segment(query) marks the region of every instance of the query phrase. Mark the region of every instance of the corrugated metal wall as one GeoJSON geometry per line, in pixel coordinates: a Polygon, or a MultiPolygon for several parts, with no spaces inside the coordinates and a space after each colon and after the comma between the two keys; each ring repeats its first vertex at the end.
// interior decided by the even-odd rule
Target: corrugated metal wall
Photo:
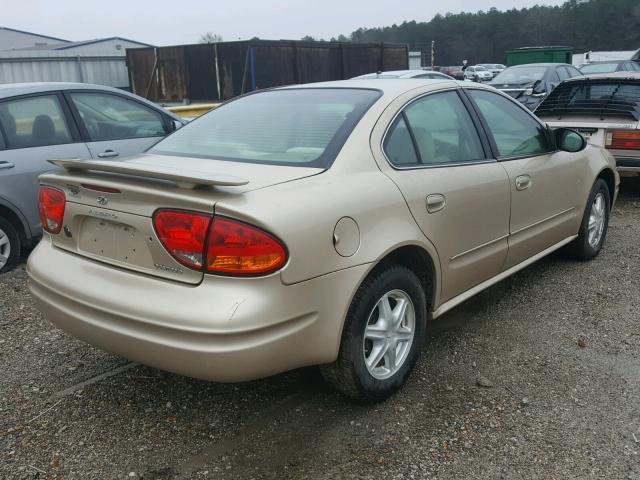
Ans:
{"type": "Polygon", "coordinates": [[[35,82],[45,82],[56,81],[90,83],[128,89],[129,81],[125,57],[105,56],[79,56],[64,52],[58,51],[36,52],[0,51],[0,83],[35,82]]]}

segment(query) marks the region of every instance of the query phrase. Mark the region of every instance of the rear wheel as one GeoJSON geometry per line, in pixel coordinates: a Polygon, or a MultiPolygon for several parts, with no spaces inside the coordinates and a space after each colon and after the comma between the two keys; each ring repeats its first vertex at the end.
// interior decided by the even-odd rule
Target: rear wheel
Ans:
{"type": "Polygon", "coordinates": [[[16,264],[20,254],[20,249],[21,247],[19,235],[13,225],[4,218],[0,217],[0,274],[10,270],[16,264]]]}
{"type": "Polygon", "coordinates": [[[381,401],[393,394],[404,384],[415,364],[424,341],[427,315],[425,295],[418,277],[410,270],[401,266],[392,266],[372,275],[363,282],[353,300],[344,327],[338,359],[332,364],[321,366],[321,371],[325,379],[338,390],[351,397],[363,401],[381,401]]]}
{"type": "Polygon", "coordinates": [[[598,255],[604,243],[608,227],[610,212],[610,194],[609,189],[606,183],[603,179],[598,179],[594,184],[588,199],[578,236],[570,246],[570,254],[575,258],[581,260],[588,260],[593,258],[598,255]]]}

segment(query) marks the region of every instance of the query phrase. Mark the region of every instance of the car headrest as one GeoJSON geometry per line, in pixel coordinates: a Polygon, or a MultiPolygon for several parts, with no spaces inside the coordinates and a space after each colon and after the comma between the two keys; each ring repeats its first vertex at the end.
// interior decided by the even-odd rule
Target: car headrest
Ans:
{"type": "Polygon", "coordinates": [[[32,130],[32,134],[34,141],[38,144],[44,144],[56,138],[55,126],[53,120],[47,115],[41,114],[36,117],[33,123],[32,130]]]}

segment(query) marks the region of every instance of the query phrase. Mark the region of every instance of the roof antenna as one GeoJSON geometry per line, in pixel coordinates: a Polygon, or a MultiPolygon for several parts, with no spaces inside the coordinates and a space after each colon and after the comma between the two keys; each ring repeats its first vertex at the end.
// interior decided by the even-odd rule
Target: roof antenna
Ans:
{"type": "Polygon", "coordinates": [[[376,74],[378,76],[375,78],[379,78],[379,77],[382,73],[382,71],[378,70],[376,74]]]}

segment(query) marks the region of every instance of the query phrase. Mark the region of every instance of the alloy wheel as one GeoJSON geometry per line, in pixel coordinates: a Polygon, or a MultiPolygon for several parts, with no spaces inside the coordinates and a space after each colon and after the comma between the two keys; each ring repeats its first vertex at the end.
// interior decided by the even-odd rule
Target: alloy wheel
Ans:
{"type": "Polygon", "coordinates": [[[10,240],[8,236],[5,231],[0,228],[0,269],[4,267],[8,262],[11,255],[11,245],[10,240]]]}
{"type": "Polygon", "coordinates": [[[599,192],[595,197],[591,207],[588,223],[588,243],[592,248],[596,249],[600,243],[604,231],[606,220],[606,203],[603,192],[599,192]]]}
{"type": "Polygon", "coordinates": [[[392,290],[383,295],[377,302],[369,316],[365,329],[363,343],[363,355],[368,372],[376,379],[382,380],[392,377],[401,368],[408,357],[415,334],[416,320],[415,309],[412,301],[408,294],[401,290],[392,290]]]}

